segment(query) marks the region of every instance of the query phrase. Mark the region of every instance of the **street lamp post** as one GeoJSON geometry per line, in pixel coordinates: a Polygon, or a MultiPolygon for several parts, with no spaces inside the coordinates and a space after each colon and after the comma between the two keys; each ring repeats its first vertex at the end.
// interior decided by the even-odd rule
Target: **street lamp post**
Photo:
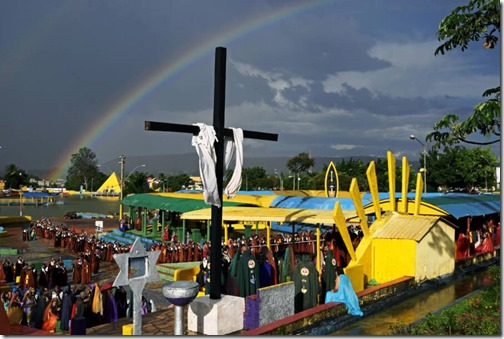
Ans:
{"type": "Polygon", "coordinates": [[[124,155],[120,155],[119,157],[120,169],[120,192],[119,211],[119,219],[122,219],[123,215],[123,206],[121,202],[123,198],[124,184],[124,161],[126,157],[124,155]]]}
{"type": "Polygon", "coordinates": [[[293,179],[293,186],[292,190],[295,190],[295,175],[291,175],[288,177],[293,179]]]}
{"type": "Polygon", "coordinates": [[[279,177],[280,183],[280,190],[283,190],[283,180],[281,176],[277,170],[276,168],[274,171],[274,173],[279,177]]]}
{"type": "Polygon", "coordinates": [[[426,157],[427,153],[426,149],[426,145],[419,140],[416,136],[412,135],[410,135],[410,139],[413,140],[415,140],[421,144],[423,149],[423,156],[424,164],[423,169],[424,169],[423,173],[424,179],[424,193],[427,193],[427,186],[426,175],[427,171],[426,164],[426,157]]]}

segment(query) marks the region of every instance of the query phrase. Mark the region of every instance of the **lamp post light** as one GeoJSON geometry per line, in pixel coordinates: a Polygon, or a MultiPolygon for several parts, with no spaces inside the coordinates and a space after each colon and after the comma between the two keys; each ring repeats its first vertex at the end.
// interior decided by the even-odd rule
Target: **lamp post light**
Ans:
{"type": "Polygon", "coordinates": [[[413,140],[415,140],[421,144],[423,149],[423,156],[424,164],[423,168],[424,184],[424,193],[427,193],[427,186],[426,175],[427,171],[426,162],[426,157],[427,153],[426,149],[426,145],[419,140],[415,135],[410,135],[410,139],[413,140]]]}
{"type": "Polygon", "coordinates": [[[298,178],[297,182],[298,180],[297,189],[298,190],[300,190],[300,182],[301,178],[299,176],[299,174],[297,180],[298,178]]]}

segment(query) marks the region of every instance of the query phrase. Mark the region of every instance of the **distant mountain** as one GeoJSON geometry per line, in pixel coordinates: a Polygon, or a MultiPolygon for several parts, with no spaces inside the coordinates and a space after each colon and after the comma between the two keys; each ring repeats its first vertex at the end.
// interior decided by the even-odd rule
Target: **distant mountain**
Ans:
{"type": "MultiPolygon", "coordinates": [[[[126,156],[125,163],[125,175],[127,175],[138,166],[145,164],[145,168],[140,167],[136,170],[155,175],[162,173],[169,175],[173,175],[181,173],[186,173],[189,175],[199,175],[198,160],[197,153],[191,153],[168,155],[138,156],[126,156]]],[[[244,168],[253,167],[263,167],[268,173],[272,173],[276,170],[283,173],[289,173],[286,164],[291,157],[244,157],[244,168]]],[[[324,165],[329,164],[331,160],[336,164],[342,160],[357,159],[361,160],[364,164],[368,164],[372,160],[377,160],[377,157],[365,156],[341,157],[330,157],[314,156],[315,162],[314,171],[320,171],[324,165]]],[[[112,170],[119,174],[119,165],[117,159],[113,159],[106,162],[102,162],[103,167],[102,171],[107,175],[112,170]]],[[[26,169],[27,173],[44,178],[50,171],[46,169],[26,169]]],[[[409,162],[415,170],[420,167],[419,161],[409,162]]],[[[397,165],[400,166],[400,161],[397,161],[397,165]]],[[[231,165],[234,167],[234,160],[231,165]]]]}
{"type": "MultiPolygon", "coordinates": [[[[139,170],[155,175],[160,173],[171,174],[186,173],[190,175],[199,175],[198,161],[198,157],[196,153],[187,153],[185,154],[146,156],[126,156],[125,164],[126,172],[132,170],[137,166],[144,164],[148,166],[139,170]]],[[[289,172],[286,165],[290,157],[244,157],[243,168],[254,167],[263,167],[268,173],[272,173],[276,170],[285,173],[289,172]]],[[[366,165],[372,160],[376,160],[377,158],[369,156],[339,157],[320,157],[314,156],[315,162],[314,171],[320,171],[324,165],[328,164],[332,161],[337,163],[343,160],[352,158],[362,160],[366,165]]],[[[117,160],[115,159],[103,163],[113,169],[117,167],[117,160]]],[[[231,165],[234,167],[234,160],[231,165]]]]}

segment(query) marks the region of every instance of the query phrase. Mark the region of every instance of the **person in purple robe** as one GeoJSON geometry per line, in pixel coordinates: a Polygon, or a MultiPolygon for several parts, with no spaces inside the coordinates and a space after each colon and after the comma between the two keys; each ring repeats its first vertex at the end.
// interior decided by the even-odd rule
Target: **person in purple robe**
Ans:
{"type": "Polygon", "coordinates": [[[113,295],[112,294],[112,289],[110,288],[103,291],[102,290],[103,312],[103,322],[106,323],[113,323],[118,321],[118,311],[116,302],[113,295]]]}

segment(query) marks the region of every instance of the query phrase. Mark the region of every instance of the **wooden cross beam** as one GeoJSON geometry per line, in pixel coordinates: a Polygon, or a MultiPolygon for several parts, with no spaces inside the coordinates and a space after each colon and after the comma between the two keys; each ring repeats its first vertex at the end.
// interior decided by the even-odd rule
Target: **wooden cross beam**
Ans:
{"type": "MultiPolygon", "coordinates": [[[[224,166],[224,137],[227,136],[233,137],[232,130],[224,127],[225,113],[225,95],[226,73],[226,48],[222,47],[216,47],[214,91],[214,101],[213,126],[216,133],[217,140],[214,145],[216,153],[216,174],[217,184],[220,201],[222,201],[224,166]]],[[[221,227],[222,223],[222,207],[212,206],[211,248],[210,269],[210,299],[221,299],[221,288],[220,284],[222,267],[221,266],[222,250],[221,252],[222,231],[221,227]]],[[[199,132],[199,126],[147,121],[145,121],[145,130],[154,131],[173,132],[190,133],[196,136],[199,132]]],[[[261,132],[243,130],[244,138],[274,141],[278,141],[278,134],[265,133],[261,132]]]]}

